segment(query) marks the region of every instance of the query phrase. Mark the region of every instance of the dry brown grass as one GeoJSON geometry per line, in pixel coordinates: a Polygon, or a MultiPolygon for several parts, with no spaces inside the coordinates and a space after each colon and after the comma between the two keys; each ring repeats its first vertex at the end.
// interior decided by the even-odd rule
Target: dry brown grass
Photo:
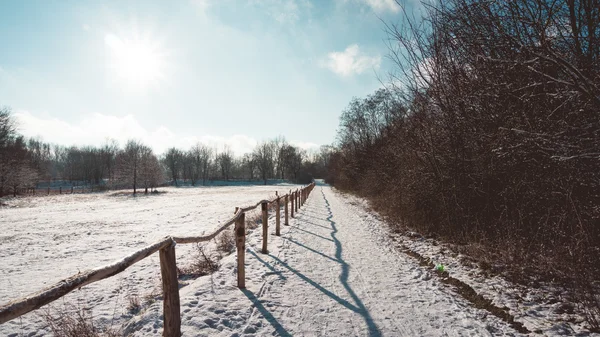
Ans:
{"type": "Polygon", "coordinates": [[[236,247],[234,233],[231,231],[223,231],[216,239],[216,249],[220,252],[227,254],[231,253],[235,248],[236,247]]]}
{"type": "Polygon", "coordinates": [[[141,311],[142,305],[139,296],[136,294],[129,294],[127,298],[128,302],[128,305],[127,309],[129,313],[135,314],[141,311]]]}
{"type": "Polygon", "coordinates": [[[188,267],[177,268],[178,273],[178,277],[182,278],[194,278],[212,274],[217,271],[220,267],[218,260],[219,255],[215,256],[214,252],[207,252],[206,247],[200,244],[196,244],[196,254],[194,260],[191,265],[187,266],[188,267]]]}
{"type": "Polygon", "coordinates": [[[64,310],[50,309],[45,310],[40,316],[47,325],[53,335],[57,337],[116,337],[121,335],[119,331],[114,329],[111,327],[106,328],[95,325],[91,313],[83,309],[68,310],[65,306],[64,310]]]}
{"type": "Polygon", "coordinates": [[[259,210],[252,210],[254,211],[247,212],[246,215],[246,227],[248,230],[252,230],[258,228],[262,221],[261,211],[259,210]]]}

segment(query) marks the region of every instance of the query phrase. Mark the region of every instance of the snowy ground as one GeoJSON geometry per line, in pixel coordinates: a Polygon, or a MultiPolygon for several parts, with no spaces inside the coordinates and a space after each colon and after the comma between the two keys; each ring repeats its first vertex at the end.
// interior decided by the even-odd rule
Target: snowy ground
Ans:
{"type": "MultiPolygon", "coordinates": [[[[462,336],[519,335],[507,324],[482,310],[475,309],[432,276],[413,259],[397,251],[385,238],[385,232],[377,230],[385,225],[372,218],[364,218],[362,208],[352,204],[326,186],[317,186],[308,201],[289,227],[284,227],[282,237],[270,236],[269,254],[261,254],[259,232],[255,231],[248,238],[246,259],[247,290],[239,290],[235,285],[235,254],[224,259],[222,269],[210,277],[201,278],[181,289],[182,329],[184,336],[378,336],[462,336]]],[[[125,332],[136,336],[161,335],[161,303],[155,303],[127,324],[125,332]]],[[[273,225],[271,217],[271,235],[273,225]]]]}
{"type": "MultiPolygon", "coordinates": [[[[436,276],[432,271],[401,251],[399,243],[446,265],[452,276],[465,282],[500,306],[506,305],[512,314],[531,331],[541,330],[543,336],[573,335],[588,336],[579,325],[567,323],[553,311],[556,304],[545,304],[543,290],[524,291],[498,278],[487,278],[459,263],[459,258],[447,254],[444,247],[424,239],[415,239],[390,233],[387,226],[376,213],[369,211],[365,200],[340,194],[328,186],[317,186],[304,206],[288,227],[282,225],[282,237],[274,236],[274,217],[270,216],[269,254],[260,254],[261,238],[260,228],[249,234],[246,243],[246,291],[236,288],[235,253],[223,258],[219,272],[184,284],[180,291],[183,336],[476,336],[521,335],[508,324],[485,310],[475,308],[436,276]]],[[[73,272],[73,268],[87,268],[90,262],[108,262],[124,254],[110,247],[117,242],[133,250],[167,234],[188,234],[192,228],[209,231],[217,225],[217,220],[231,216],[234,205],[249,205],[273,193],[274,186],[245,188],[168,189],[167,194],[145,198],[111,197],[104,195],[89,195],[87,201],[66,199],[61,203],[48,199],[25,211],[14,208],[2,210],[2,245],[0,271],[11,280],[1,279],[1,297],[14,295],[12,289],[28,292],[73,272]],[[44,214],[52,211],[53,221],[44,224],[44,214]],[[19,253],[30,242],[29,258],[19,253]],[[83,256],[75,266],[67,256],[83,256]],[[6,232],[12,223],[29,224],[6,232]],[[64,223],[81,224],[65,231],[64,223]],[[61,235],[58,240],[53,240],[53,234],[61,235]],[[51,254],[44,249],[55,249],[51,254]],[[69,240],[57,246],[60,240],[69,240]],[[77,252],[67,255],[73,248],[77,252]]],[[[94,316],[108,322],[110,318],[117,317],[115,325],[125,324],[121,331],[124,335],[143,336],[158,336],[162,334],[162,300],[144,304],[142,311],[135,315],[125,313],[126,294],[133,291],[143,295],[160,289],[158,256],[154,256],[120,275],[87,287],[68,296],[68,301],[78,301],[93,309],[94,316]]],[[[22,319],[0,326],[0,335],[22,332],[26,335],[44,334],[31,314],[22,319]]],[[[190,254],[185,245],[177,245],[178,263],[190,254]]],[[[281,192],[290,187],[277,187],[281,192]]]]}
{"type": "MultiPolygon", "coordinates": [[[[160,188],[161,194],[134,197],[120,193],[105,193],[62,195],[8,199],[7,205],[0,208],[0,304],[39,290],[77,272],[107,264],[167,235],[179,235],[184,236],[208,233],[233,214],[235,206],[246,206],[275,195],[275,190],[283,194],[295,186],[278,185],[274,186],[249,186],[198,188],[160,188]]],[[[133,293],[141,298],[154,293],[160,293],[160,271],[157,253],[116,276],[85,287],[67,296],[51,305],[59,309],[63,306],[92,309],[92,314],[99,320],[117,325],[129,317],[127,311],[128,299],[133,293]]],[[[0,336],[15,334],[27,336],[39,336],[47,334],[37,311],[0,325],[0,336]]],[[[191,254],[192,245],[181,245],[178,250],[178,265],[185,265],[191,254]]]]}

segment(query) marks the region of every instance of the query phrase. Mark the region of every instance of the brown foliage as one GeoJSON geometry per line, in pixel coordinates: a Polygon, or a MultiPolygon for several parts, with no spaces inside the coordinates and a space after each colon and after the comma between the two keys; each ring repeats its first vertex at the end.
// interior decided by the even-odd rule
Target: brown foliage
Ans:
{"type": "Polygon", "coordinates": [[[598,281],[600,273],[596,260],[600,249],[600,207],[598,159],[600,155],[600,65],[600,3],[596,1],[551,2],[542,0],[487,2],[472,0],[452,0],[433,2],[420,23],[387,26],[391,39],[391,57],[397,65],[393,78],[397,90],[379,91],[363,100],[353,100],[341,116],[338,151],[330,161],[330,180],[339,188],[354,191],[371,199],[380,210],[395,218],[396,223],[406,224],[426,234],[438,236],[458,244],[473,243],[483,244],[489,249],[502,251],[501,255],[517,269],[569,284],[589,284],[593,286],[572,288],[574,294],[583,291],[587,296],[575,296],[590,312],[589,325],[598,329],[598,281]]]}
{"type": "Polygon", "coordinates": [[[120,335],[118,331],[108,328],[104,328],[94,325],[93,319],[89,312],[82,309],[76,310],[68,310],[65,308],[62,310],[47,310],[40,315],[54,336],[59,337],[115,337],[120,335]]]}
{"type": "Polygon", "coordinates": [[[220,267],[220,266],[217,260],[219,258],[213,254],[206,252],[206,247],[198,243],[196,246],[196,254],[194,259],[192,263],[187,267],[177,269],[179,277],[190,277],[194,278],[212,274],[217,271],[220,267]]]}

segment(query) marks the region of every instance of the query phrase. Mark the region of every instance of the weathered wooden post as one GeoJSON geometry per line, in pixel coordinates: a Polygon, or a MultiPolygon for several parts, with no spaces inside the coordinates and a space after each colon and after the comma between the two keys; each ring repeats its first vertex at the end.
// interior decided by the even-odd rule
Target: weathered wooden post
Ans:
{"type": "Polygon", "coordinates": [[[298,212],[299,204],[299,195],[298,188],[295,193],[295,209],[296,213],[298,212]]]}
{"type": "Polygon", "coordinates": [[[294,201],[295,197],[293,192],[290,192],[290,198],[291,206],[290,204],[291,213],[291,217],[294,218],[294,201]]]}
{"type": "MultiPolygon", "coordinates": [[[[235,232],[237,252],[237,276],[238,288],[243,289],[245,288],[245,213],[242,212],[238,218],[235,223],[235,232]]],[[[236,206],[236,214],[238,208],[236,206]]]]}
{"type": "Polygon", "coordinates": [[[284,202],[285,204],[285,218],[284,225],[289,226],[288,209],[288,202],[289,196],[287,195],[286,194],[284,202]]]}
{"type": "Polygon", "coordinates": [[[280,198],[281,197],[277,196],[276,203],[276,235],[279,236],[280,236],[280,198]]]}
{"type": "Polygon", "coordinates": [[[160,249],[159,254],[163,292],[163,319],[164,323],[163,330],[163,336],[168,337],[177,337],[181,336],[181,329],[180,304],[175,251],[175,242],[173,241],[170,245],[164,248],[160,249]]]}
{"type": "Polygon", "coordinates": [[[268,205],[266,201],[261,202],[262,216],[262,224],[263,234],[262,253],[267,255],[268,251],[267,247],[268,231],[268,205]]]}
{"type": "Polygon", "coordinates": [[[47,194],[50,195],[50,187],[48,186],[47,190],[47,194]]]}
{"type": "Polygon", "coordinates": [[[59,194],[62,194],[62,187],[63,186],[59,187],[59,194]]]}

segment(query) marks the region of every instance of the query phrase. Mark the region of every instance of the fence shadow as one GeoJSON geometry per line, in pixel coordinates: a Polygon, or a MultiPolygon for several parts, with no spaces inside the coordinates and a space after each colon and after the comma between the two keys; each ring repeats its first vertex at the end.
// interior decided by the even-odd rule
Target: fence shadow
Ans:
{"type": "MultiPolygon", "coordinates": [[[[340,297],[305,275],[277,257],[272,255],[264,255],[265,261],[255,253],[251,251],[249,253],[254,256],[271,270],[276,270],[266,259],[273,259],[274,265],[278,265],[286,269],[300,278],[304,281],[334,300],[346,308],[362,316],[368,329],[368,336],[377,337],[381,336],[381,332],[361,300],[348,283],[350,266],[342,259],[342,245],[336,235],[338,231],[336,227],[336,223],[332,220],[333,216],[330,205],[323,192],[321,191],[327,206],[328,215],[326,219],[332,227],[327,227],[312,223],[309,224],[332,230],[330,234],[332,239],[327,239],[335,244],[336,250],[334,258],[296,241],[288,238],[287,240],[297,245],[322,256],[341,265],[341,273],[339,277],[340,282],[351,298],[353,303],[340,297]]],[[[318,236],[325,239],[324,237],[317,235],[318,236]]],[[[303,224],[308,222],[303,221],[303,224]]]]}
{"type": "Polygon", "coordinates": [[[252,302],[254,306],[261,314],[274,328],[278,336],[292,337],[292,336],[277,320],[271,313],[268,309],[265,308],[261,302],[255,295],[253,292],[247,289],[240,289],[243,294],[252,302]]]}
{"type": "Polygon", "coordinates": [[[332,229],[331,236],[336,247],[335,257],[342,267],[342,272],[339,278],[343,286],[349,294],[357,306],[357,311],[363,318],[368,328],[369,336],[378,337],[382,335],[363,303],[348,283],[349,273],[349,265],[342,259],[342,245],[336,235],[338,231],[335,222],[332,220],[333,216],[330,205],[321,187],[321,192],[326,204],[329,215],[326,219],[330,224],[332,229]]]}
{"type": "MultiPolygon", "coordinates": [[[[306,220],[307,219],[302,219],[302,224],[307,224],[313,226],[319,227],[325,229],[331,230],[331,227],[328,227],[317,224],[306,220]]],[[[310,216],[307,216],[318,220],[322,220],[322,218],[318,218],[310,216]]]]}
{"type": "Polygon", "coordinates": [[[299,226],[296,226],[292,227],[296,230],[298,230],[306,233],[311,234],[324,240],[330,241],[331,242],[335,242],[332,239],[325,237],[315,233],[298,227],[299,226]]]}

